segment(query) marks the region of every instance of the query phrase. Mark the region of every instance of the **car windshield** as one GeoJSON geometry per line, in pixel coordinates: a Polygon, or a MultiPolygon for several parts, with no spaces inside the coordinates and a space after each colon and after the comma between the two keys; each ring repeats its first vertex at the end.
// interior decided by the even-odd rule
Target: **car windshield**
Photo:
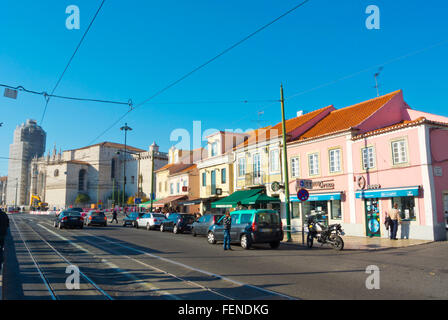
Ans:
{"type": "Polygon", "coordinates": [[[166,217],[162,214],[153,214],[153,217],[156,218],[164,218],[166,217]]]}
{"type": "Polygon", "coordinates": [[[280,222],[279,215],[276,213],[275,213],[262,212],[257,214],[257,222],[261,224],[279,224],[280,222]]]}
{"type": "Polygon", "coordinates": [[[188,221],[189,220],[194,220],[194,216],[193,216],[189,214],[184,214],[186,215],[181,215],[181,219],[182,218],[188,221]]]}
{"type": "Polygon", "coordinates": [[[90,215],[96,217],[94,216],[99,217],[103,217],[106,215],[102,212],[91,212],[90,215]]]}
{"type": "Polygon", "coordinates": [[[65,213],[65,216],[76,217],[77,217],[81,216],[80,212],[74,211],[69,211],[65,213]]]}

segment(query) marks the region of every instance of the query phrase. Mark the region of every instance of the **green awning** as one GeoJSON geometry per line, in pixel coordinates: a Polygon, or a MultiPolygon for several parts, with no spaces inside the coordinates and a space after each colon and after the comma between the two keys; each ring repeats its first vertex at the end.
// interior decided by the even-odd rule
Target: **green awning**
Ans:
{"type": "Polygon", "coordinates": [[[212,203],[212,208],[235,208],[239,202],[241,202],[246,199],[254,196],[262,191],[262,189],[253,189],[249,190],[243,190],[234,192],[234,193],[227,197],[212,203]]]}
{"type": "Polygon", "coordinates": [[[246,205],[250,205],[263,204],[277,202],[277,203],[281,202],[279,198],[271,197],[270,197],[263,193],[259,193],[251,197],[245,199],[241,201],[241,204],[246,205]]]}
{"type": "MultiPolygon", "coordinates": [[[[152,201],[151,200],[146,202],[145,202],[138,205],[139,207],[143,207],[150,206],[152,201]]],[[[159,200],[155,199],[154,202],[158,201],[159,200]]]]}

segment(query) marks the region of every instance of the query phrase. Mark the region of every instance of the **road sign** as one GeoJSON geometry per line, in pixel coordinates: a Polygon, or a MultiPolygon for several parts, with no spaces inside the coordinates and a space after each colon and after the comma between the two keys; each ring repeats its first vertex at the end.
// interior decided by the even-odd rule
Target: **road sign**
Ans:
{"type": "Polygon", "coordinates": [[[141,198],[135,198],[134,201],[135,204],[141,204],[142,202],[141,198]]]}
{"type": "Polygon", "coordinates": [[[8,98],[15,99],[17,99],[17,92],[18,94],[17,90],[9,89],[10,88],[5,88],[4,92],[4,96],[8,98]]]}
{"type": "Polygon", "coordinates": [[[300,187],[302,189],[313,189],[313,184],[312,180],[298,180],[298,187],[300,187]]]}
{"type": "Polygon", "coordinates": [[[297,198],[301,201],[303,202],[308,200],[309,198],[309,192],[305,189],[300,189],[297,194],[297,198]]]}

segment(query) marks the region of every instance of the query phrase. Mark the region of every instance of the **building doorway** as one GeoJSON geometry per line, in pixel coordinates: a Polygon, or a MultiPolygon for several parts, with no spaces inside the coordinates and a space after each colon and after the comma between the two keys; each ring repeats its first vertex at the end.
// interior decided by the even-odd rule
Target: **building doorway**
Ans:
{"type": "Polygon", "coordinates": [[[370,237],[381,237],[380,218],[379,203],[379,199],[367,199],[365,200],[366,228],[366,235],[370,237]]]}

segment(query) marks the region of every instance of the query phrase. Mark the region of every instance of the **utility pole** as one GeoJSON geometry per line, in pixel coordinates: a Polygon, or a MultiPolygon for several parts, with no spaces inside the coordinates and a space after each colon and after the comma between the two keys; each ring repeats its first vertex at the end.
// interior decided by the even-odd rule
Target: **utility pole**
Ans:
{"type": "Polygon", "coordinates": [[[124,142],[125,148],[123,166],[123,189],[122,202],[122,206],[124,209],[125,203],[125,197],[126,179],[126,165],[127,147],[127,131],[131,131],[132,129],[125,122],[125,126],[124,126],[119,129],[125,132],[125,144],[124,142]]]}
{"type": "Polygon", "coordinates": [[[286,125],[284,105],[284,100],[283,87],[281,84],[280,92],[281,96],[281,100],[282,124],[283,148],[283,156],[284,174],[285,186],[284,184],[285,196],[285,207],[286,211],[285,212],[286,216],[287,228],[287,241],[290,242],[292,241],[291,234],[291,227],[290,206],[289,183],[288,163],[287,158],[287,147],[286,143],[287,139],[286,134],[286,125]]]}
{"type": "Polygon", "coordinates": [[[153,210],[154,194],[154,160],[155,162],[154,155],[154,148],[152,148],[152,152],[151,159],[152,162],[151,167],[151,192],[150,199],[151,203],[150,208],[150,212],[154,211],[153,210]]]}
{"type": "Polygon", "coordinates": [[[113,203],[112,205],[114,209],[115,205],[115,178],[113,178],[112,181],[113,185],[112,186],[112,199],[113,203]]]}

